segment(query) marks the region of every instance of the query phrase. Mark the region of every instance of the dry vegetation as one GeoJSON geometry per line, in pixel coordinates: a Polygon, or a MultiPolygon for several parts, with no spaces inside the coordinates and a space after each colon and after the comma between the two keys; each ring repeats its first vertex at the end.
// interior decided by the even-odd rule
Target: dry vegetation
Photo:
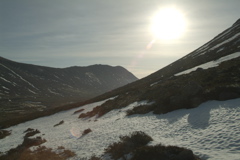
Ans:
{"type": "MultiPolygon", "coordinates": [[[[112,93],[112,97],[118,95],[115,99],[107,101],[100,106],[95,107],[92,111],[85,113],[80,114],[79,118],[91,117],[95,116],[99,117],[105,114],[114,109],[122,108],[134,102],[145,100],[151,102],[155,102],[154,104],[148,105],[137,106],[132,109],[127,111],[127,115],[140,114],[145,114],[152,111],[156,114],[163,114],[175,110],[185,108],[187,109],[196,107],[202,103],[209,100],[225,100],[232,99],[240,97],[240,64],[240,57],[232,60],[221,63],[218,67],[210,68],[205,70],[199,69],[195,71],[185,75],[175,76],[165,77],[167,76],[161,76],[152,83],[144,82],[145,79],[141,80],[141,85],[132,84],[128,91],[125,86],[125,88],[120,88],[112,93]]],[[[108,98],[109,94],[105,94],[100,97],[104,99],[108,98]]]]}
{"type": "Polygon", "coordinates": [[[11,133],[11,131],[5,130],[0,130],[0,139],[2,139],[10,135],[11,133]]]}
{"type": "Polygon", "coordinates": [[[75,153],[71,151],[66,149],[62,146],[58,147],[57,151],[54,151],[54,150],[50,148],[46,148],[45,146],[39,146],[42,144],[46,142],[46,140],[41,138],[40,136],[33,138],[28,138],[38,133],[40,133],[40,131],[29,128],[23,133],[26,133],[24,137],[24,139],[23,143],[19,145],[15,148],[11,149],[5,154],[0,156],[0,159],[3,160],[40,160],[44,159],[59,160],[64,160],[71,157],[75,156],[75,153]],[[35,150],[29,149],[34,146],[38,147],[35,150]]]}
{"type": "MultiPolygon", "coordinates": [[[[174,146],[165,146],[161,144],[154,146],[150,146],[146,145],[151,141],[154,140],[151,137],[143,132],[139,131],[136,131],[131,134],[127,136],[121,136],[119,142],[116,142],[108,146],[105,150],[104,156],[105,154],[110,155],[110,157],[114,160],[122,159],[125,160],[156,160],[201,160],[190,150],[185,148],[174,146]]],[[[80,159],[82,160],[101,160],[103,159],[94,155],[89,159],[85,158],[80,159]]]]}

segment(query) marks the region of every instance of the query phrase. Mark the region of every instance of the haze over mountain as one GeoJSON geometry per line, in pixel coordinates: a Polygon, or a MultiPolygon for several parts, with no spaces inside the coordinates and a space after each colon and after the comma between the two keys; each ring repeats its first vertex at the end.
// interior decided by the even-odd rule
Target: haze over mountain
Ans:
{"type": "Polygon", "coordinates": [[[159,154],[163,150],[151,150],[151,148],[160,143],[168,145],[179,145],[193,150],[193,152],[188,149],[179,151],[177,147],[164,151],[165,159],[186,159],[191,160],[206,159],[210,160],[221,159],[239,160],[240,130],[239,125],[240,109],[240,18],[228,29],[218,35],[210,41],[199,48],[173,63],[142,79],[99,96],[87,101],[88,104],[81,107],[78,103],[69,105],[69,107],[78,106],[78,108],[53,115],[26,122],[6,129],[10,135],[1,140],[2,144],[0,152],[3,152],[2,158],[11,158],[16,157],[25,158],[24,156],[32,158],[45,154],[44,152],[58,155],[60,159],[78,159],[96,154],[101,159],[105,160],[122,158],[127,160],[142,159],[140,155],[144,156],[148,155],[151,156],[159,154]],[[145,146],[137,147],[131,150],[125,150],[123,142],[119,142],[119,135],[121,140],[130,140],[128,147],[139,142],[137,139],[133,140],[128,137],[122,136],[136,131],[144,131],[153,138],[152,142],[147,142],[149,147],[145,146]],[[34,147],[39,145],[47,147],[34,147]],[[63,150],[65,146],[69,151],[63,150]],[[35,135],[29,139],[29,135],[35,135]]]}
{"type": "Polygon", "coordinates": [[[54,68],[46,67],[27,64],[19,63],[0,57],[0,85],[1,83],[0,92],[1,116],[0,124],[3,124],[3,120],[7,121],[17,117],[13,115],[16,113],[25,117],[27,113],[39,112],[47,110],[67,104],[75,102],[83,101],[111,90],[137,80],[135,76],[124,68],[119,66],[115,67],[104,65],[95,65],[84,67],[54,68]]]}
{"type": "Polygon", "coordinates": [[[109,160],[114,159],[141,160],[145,157],[162,155],[165,159],[197,160],[201,159],[205,160],[226,159],[239,160],[240,130],[239,126],[240,104],[240,19],[230,27],[207,43],[184,57],[147,77],[109,92],[87,101],[85,105],[79,107],[80,103],[69,105],[69,108],[79,106],[77,108],[37,119],[8,128],[1,133],[5,133],[1,142],[2,159],[10,159],[16,157],[20,159],[28,158],[47,157],[51,156],[57,159],[79,159],[84,158],[109,160]],[[134,136],[122,136],[136,131],[142,131],[140,135],[134,136]],[[175,145],[164,150],[161,144],[170,145],[175,145]],[[146,137],[150,140],[138,146],[146,137]],[[150,139],[144,133],[150,134],[150,139]],[[187,148],[179,148],[174,146],[179,146],[187,148]]]}
{"type": "MultiPolygon", "coordinates": [[[[103,1],[93,0],[89,1],[81,0],[77,0],[67,1],[63,0],[41,1],[32,1],[24,0],[13,2],[10,0],[0,0],[1,13],[0,38],[0,49],[2,57],[19,62],[61,68],[71,66],[88,66],[94,64],[107,64],[113,66],[118,65],[122,66],[139,78],[143,78],[189,53],[217,35],[217,34],[226,29],[239,18],[239,12],[240,0],[225,1],[213,0],[202,0],[197,2],[190,0],[151,0],[145,1],[133,0],[109,1],[103,1]],[[151,30],[152,24],[152,19],[160,10],[165,8],[174,8],[181,12],[186,21],[186,28],[182,35],[179,39],[169,41],[167,43],[163,40],[156,40],[151,49],[146,49],[149,43],[156,37],[151,30]]],[[[174,17],[170,14],[165,15],[167,16],[174,17]]],[[[180,25],[173,25],[175,26],[180,27],[180,25]]],[[[172,29],[172,27],[167,28],[172,29]]]]}
{"type": "Polygon", "coordinates": [[[238,68],[240,47],[240,18],[233,25],[199,48],[180,59],[152,74],[129,85],[117,89],[110,93],[104,94],[95,99],[97,100],[106,99],[107,97],[118,96],[117,98],[108,105],[120,106],[124,106],[136,101],[142,100],[155,101],[150,110],[154,110],[159,113],[165,112],[181,108],[188,108],[195,107],[207,100],[223,100],[231,97],[234,98],[239,97],[240,93],[239,83],[240,81],[238,68]],[[124,105],[115,105],[120,103],[124,105]]]}

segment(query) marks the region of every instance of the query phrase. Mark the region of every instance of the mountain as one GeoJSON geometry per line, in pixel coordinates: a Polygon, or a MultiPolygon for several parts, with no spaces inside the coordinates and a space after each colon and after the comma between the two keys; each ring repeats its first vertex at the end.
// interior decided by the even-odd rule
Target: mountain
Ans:
{"type": "Polygon", "coordinates": [[[224,159],[239,160],[240,132],[240,104],[240,19],[229,28],[196,50],[173,63],[144,78],[96,97],[90,100],[86,101],[84,105],[80,106],[81,103],[69,104],[68,107],[77,107],[70,110],[60,112],[53,115],[40,118],[13,126],[0,131],[0,159],[66,159],[115,160],[119,159],[134,160],[158,159],[160,158],[168,160],[172,159],[187,160],[207,160],[224,159]]]}
{"type": "Polygon", "coordinates": [[[240,69],[239,65],[240,61],[240,18],[230,27],[199,48],[180,59],[152,74],[135,82],[119,88],[109,93],[107,93],[93,99],[93,102],[105,99],[110,97],[119,96],[113,100],[108,101],[92,111],[91,115],[102,115],[114,109],[123,107],[137,101],[146,101],[155,102],[150,105],[142,107],[143,106],[136,107],[131,114],[138,113],[146,113],[152,111],[155,113],[166,113],[177,109],[186,108],[191,108],[196,107],[202,103],[211,100],[226,100],[240,97],[240,69]]]}
{"type": "Polygon", "coordinates": [[[119,87],[137,80],[135,76],[121,66],[113,67],[106,65],[96,65],[84,67],[55,68],[45,67],[28,64],[14,62],[1,57],[0,58],[0,85],[1,83],[0,92],[1,97],[0,100],[1,115],[0,122],[0,126],[6,122],[16,118],[16,121],[18,121],[15,114],[17,113],[18,117],[28,117],[25,115],[29,113],[31,114],[35,112],[41,112],[67,104],[79,101],[83,101],[93,97],[112,90],[119,87]]]}

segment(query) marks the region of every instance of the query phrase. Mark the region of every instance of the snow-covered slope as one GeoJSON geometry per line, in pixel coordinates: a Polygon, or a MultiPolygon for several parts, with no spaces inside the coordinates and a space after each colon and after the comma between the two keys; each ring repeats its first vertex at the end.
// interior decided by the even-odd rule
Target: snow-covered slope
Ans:
{"type": "Polygon", "coordinates": [[[233,99],[235,100],[221,101],[209,101],[200,105],[199,107],[192,109],[186,109],[178,110],[162,115],[157,115],[150,113],[143,115],[136,115],[127,117],[125,111],[141,104],[148,104],[145,101],[133,103],[121,109],[117,109],[110,112],[102,117],[95,120],[95,117],[82,119],[78,118],[79,114],[72,114],[79,109],[84,109],[83,113],[89,111],[96,106],[104,102],[104,101],[91,104],[78,108],[58,113],[54,115],[37,119],[8,128],[8,130],[12,130],[12,135],[0,140],[0,152],[5,152],[12,148],[13,148],[22,143],[24,134],[23,132],[28,128],[38,129],[41,133],[34,135],[44,137],[47,141],[41,145],[57,149],[60,145],[75,152],[78,155],[71,159],[78,159],[81,157],[89,157],[94,154],[100,155],[104,152],[104,148],[110,144],[119,140],[119,135],[126,135],[134,131],[143,131],[153,137],[154,141],[148,145],[154,145],[160,143],[168,145],[175,145],[192,149],[197,155],[203,159],[214,160],[239,160],[240,154],[240,99],[233,99]],[[88,134],[81,137],[83,131],[88,128],[89,128],[93,131],[88,134]],[[64,123],[56,127],[52,127],[63,119],[64,123]]]}

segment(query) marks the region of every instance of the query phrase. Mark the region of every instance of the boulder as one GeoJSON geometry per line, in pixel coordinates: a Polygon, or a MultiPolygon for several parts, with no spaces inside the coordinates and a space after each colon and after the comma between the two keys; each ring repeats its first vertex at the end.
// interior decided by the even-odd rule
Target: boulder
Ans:
{"type": "Polygon", "coordinates": [[[187,149],[184,150],[178,154],[176,158],[174,159],[177,160],[195,160],[195,157],[192,151],[187,149]]]}
{"type": "Polygon", "coordinates": [[[192,81],[190,82],[184,86],[181,90],[181,94],[185,96],[185,97],[194,96],[202,92],[203,90],[202,86],[195,82],[192,81]]]}
{"type": "Polygon", "coordinates": [[[219,96],[219,100],[224,101],[222,100],[227,100],[232,99],[239,98],[240,96],[238,93],[234,92],[226,91],[225,93],[224,91],[220,93],[219,96]]]}

